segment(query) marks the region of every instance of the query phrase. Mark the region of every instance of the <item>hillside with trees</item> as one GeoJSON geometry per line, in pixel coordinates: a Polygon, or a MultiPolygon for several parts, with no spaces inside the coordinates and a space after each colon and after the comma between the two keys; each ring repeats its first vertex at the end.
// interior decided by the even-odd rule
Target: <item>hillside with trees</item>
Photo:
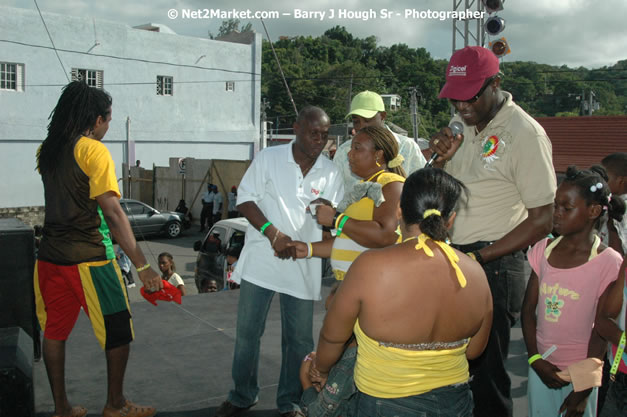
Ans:
{"type": "MultiPolygon", "coordinates": [[[[343,26],[335,26],[319,37],[303,36],[278,39],[273,45],[298,109],[309,103],[320,106],[328,112],[333,124],[343,124],[351,96],[366,89],[383,94],[399,94],[402,98],[402,109],[388,113],[389,120],[413,134],[410,111],[410,88],[415,86],[419,93],[418,107],[420,118],[419,136],[428,137],[449,121],[450,111],[447,101],[436,98],[443,83],[447,60],[434,60],[424,48],[412,48],[404,44],[379,46],[374,36],[362,39],[354,37],[343,26]]],[[[503,89],[511,92],[517,103],[534,116],[565,116],[587,114],[586,104],[591,90],[598,105],[593,104],[594,115],[627,115],[627,59],[612,66],[595,69],[559,67],[531,62],[504,62],[501,67],[504,74],[503,89]]],[[[294,110],[287,93],[269,42],[264,40],[262,64],[262,96],[268,103],[266,114],[274,129],[290,128],[295,118],[294,110]]]]}

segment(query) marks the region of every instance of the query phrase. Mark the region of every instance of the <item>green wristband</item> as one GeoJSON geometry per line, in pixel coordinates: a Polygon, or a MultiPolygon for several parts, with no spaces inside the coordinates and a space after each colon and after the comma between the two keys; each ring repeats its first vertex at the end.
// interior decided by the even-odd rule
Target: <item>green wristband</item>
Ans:
{"type": "Polygon", "coordinates": [[[337,229],[336,237],[341,235],[344,225],[347,221],[349,218],[349,216],[345,215],[341,218],[341,219],[337,229]]]}
{"type": "Polygon", "coordinates": [[[610,371],[610,378],[613,382],[615,380],[615,376],[618,370],[625,349],[626,341],[626,334],[624,330],[620,339],[610,371]]]}
{"type": "Polygon", "coordinates": [[[528,363],[530,366],[536,361],[540,359],[542,359],[542,355],[538,354],[534,354],[536,355],[532,355],[529,359],[528,357],[528,363]]]}
{"type": "Polygon", "coordinates": [[[267,221],[264,225],[263,224],[259,230],[262,235],[264,235],[264,233],[265,229],[271,225],[272,225],[272,223],[268,221],[268,223],[267,221]]]}

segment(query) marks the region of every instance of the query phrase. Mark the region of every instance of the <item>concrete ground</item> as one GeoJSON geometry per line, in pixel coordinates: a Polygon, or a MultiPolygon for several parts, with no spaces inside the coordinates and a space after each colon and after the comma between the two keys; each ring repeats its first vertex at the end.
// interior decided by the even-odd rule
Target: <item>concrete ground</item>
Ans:
{"type": "MultiPolygon", "coordinates": [[[[131,352],[125,380],[125,392],[128,398],[139,404],[156,406],[161,417],[210,417],[232,388],[231,367],[239,291],[235,290],[209,294],[197,294],[193,281],[195,254],[192,249],[193,242],[202,236],[194,230],[188,230],[182,238],[172,240],[162,239],[141,242],[151,264],[156,265],[156,256],[162,251],[170,251],[191,295],[184,297],[182,305],[162,302],[155,307],[141,298],[138,287],[129,290],[136,339],[131,345],[131,352]]],[[[104,355],[96,340],[87,317],[82,313],[67,343],[66,368],[67,393],[71,402],[89,408],[89,417],[101,415],[106,396],[106,371],[104,355]]],[[[258,417],[277,416],[275,401],[280,365],[280,321],[278,296],[271,306],[262,343],[259,374],[261,390],[258,404],[245,415],[258,417]]],[[[527,416],[526,391],[527,370],[525,346],[519,326],[513,329],[507,368],[512,378],[515,413],[515,417],[527,416]]],[[[54,408],[43,361],[34,364],[35,405],[38,417],[50,417],[54,408]]],[[[314,303],[314,338],[315,342],[324,316],[324,306],[322,301],[314,303]]],[[[324,279],[323,284],[323,299],[328,292],[332,279],[324,279]]]]}

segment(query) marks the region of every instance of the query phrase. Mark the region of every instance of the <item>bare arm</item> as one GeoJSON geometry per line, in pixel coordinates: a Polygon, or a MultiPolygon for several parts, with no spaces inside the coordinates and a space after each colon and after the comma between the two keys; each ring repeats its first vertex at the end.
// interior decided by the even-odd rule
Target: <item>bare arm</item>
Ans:
{"type": "MultiPolygon", "coordinates": [[[[117,194],[111,191],[96,197],[96,200],[102,211],[111,232],[116,241],[129,258],[135,267],[141,267],[147,263],[146,259],[133,234],[129,221],[120,204],[117,194]]],[[[152,290],[160,290],[163,286],[161,278],[152,267],[137,273],[139,278],[147,289],[152,290]]]]}
{"type": "Polygon", "coordinates": [[[362,254],[352,265],[344,280],[338,289],[325,318],[320,334],[314,366],[322,374],[327,374],[344,352],[345,344],[352,335],[354,326],[360,311],[361,302],[360,289],[363,284],[363,278],[369,268],[366,254],[362,254]]]}
{"type": "Polygon", "coordinates": [[[186,296],[186,292],[185,285],[181,285],[177,286],[177,287],[181,293],[182,296],[186,296]]]}
{"type": "Polygon", "coordinates": [[[479,251],[485,263],[503,256],[525,248],[535,243],[549,234],[552,229],[553,203],[542,206],[528,209],[528,217],[521,223],[500,239],[493,244],[485,247],[479,251]]]}
{"type": "MultiPolygon", "coordinates": [[[[393,182],[384,186],[382,190],[385,201],[378,207],[374,207],[373,220],[358,220],[349,218],[344,224],[342,232],[346,234],[357,243],[368,248],[379,248],[389,246],[395,243],[398,238],[396,231],[398,224],[398,220],[397,215],[403,184],[399,182],[393,182]]],[[[320,224],[330,227],[334,227],[333,220],[336,211],[329,207],[324,206],[318,208],[317,217],[320,224]]]]}
{"type": "Polygon", "coordinates": [[[595,331],[604,339],[618,346],[623,331],[620,329],[615,321],[619,314],[622,306],[623,298],[623,290],[626,284],[627,278],[626,268],[627,266],[627,257],[625,257],[619,270],[618,279],[608,286],[599,300],[595,324],[595,331]]]}

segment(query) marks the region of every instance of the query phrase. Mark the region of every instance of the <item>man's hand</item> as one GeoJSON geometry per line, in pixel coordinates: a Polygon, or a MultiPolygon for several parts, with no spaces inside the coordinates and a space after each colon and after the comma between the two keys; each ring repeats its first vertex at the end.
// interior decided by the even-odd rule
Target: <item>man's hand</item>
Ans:
{"type": "Polygon", "coordinates": [[[442,166],[444,162],[445,162],[452,158],[463,141],[463,135],[459,134],[454,137],[450,127],[444,127],[430,139],[429,146],[431,150],[439,155],[438,159],[435,161],[434,165],[438,166],[442,166]]]}
{"type": "Polygon", "coordinates": [[[287,245],[293,240],[290,237],[277,230],[276,241],[274,237],[273,239],[274,243],[272,247],[275,251],[276,255],[281,259],[290,259],[288,258],[296,259],[296,247],[287,245]]]}
{"type": "Polygon", "coordinates": [[[586,408],[588,397],[591,392],[591,388],[583,391],[577,392],[573,391],[566,397],[559,410],[560,416],[565,412],[564,417],[578,417],[583,416],[586,408]]]}
{"type": "Polygon", "coordinates": [[[555,389],[561,388],[569,384],[560,378],[557,374],[560,370],[560,369],[548,361],[541,359],[537,359],[531,366],[540,378],[545,385],[550,388],[555,389]]]}
{"type": "Polygon", "coordinates": [[[139,278],[142,282],[144,286],[146,291],[151,292],[155,292],[161,290],[163,287],[163,283],[161,278],[152,267],[149,268],[138,273],[139,278]]]}

